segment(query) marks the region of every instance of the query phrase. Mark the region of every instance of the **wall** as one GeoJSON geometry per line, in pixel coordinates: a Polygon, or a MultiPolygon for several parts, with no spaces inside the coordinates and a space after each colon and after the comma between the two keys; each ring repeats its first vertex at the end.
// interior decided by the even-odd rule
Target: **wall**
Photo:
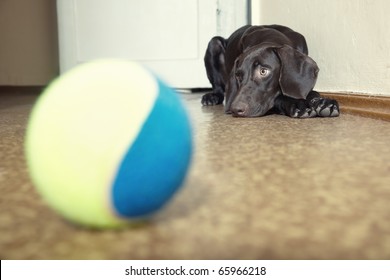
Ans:
{"type": "Polygon", "coordinates": [[[350,92],[377,95],[390,95],[390,1],[386,0],[295,0],[252,0],[252,24],[269,24],[276,23],[289,26],[303,34],[306,38],[308,44],[310,56],[317,62],[320,68],[320,72],[316,88],[321,91],[334,92],[350,92]]]}
{"type": "Polygon", "coordinates": [[[58,47],[55,0],[0,0],[0,85],[13,86],[26,86],[45,85],[54,77],[58,74],[58,47]]]}

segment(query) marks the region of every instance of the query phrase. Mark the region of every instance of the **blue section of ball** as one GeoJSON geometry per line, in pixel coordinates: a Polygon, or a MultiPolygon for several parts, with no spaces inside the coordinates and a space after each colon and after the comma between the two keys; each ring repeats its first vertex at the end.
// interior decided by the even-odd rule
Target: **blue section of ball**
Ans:
{"type": "Polygon", "coordinates": [[[112,195],[113,205],[117,213],[121,216],[131,218],[145,216],[152,213],[162,207],[173,195],[182,184],[190,162],[192,151],[191,129],[187,115],[176,93],[158,80],[159,93],[151,112],[134,142],[128,150],[122,161],[112,188],[112,195]]]}

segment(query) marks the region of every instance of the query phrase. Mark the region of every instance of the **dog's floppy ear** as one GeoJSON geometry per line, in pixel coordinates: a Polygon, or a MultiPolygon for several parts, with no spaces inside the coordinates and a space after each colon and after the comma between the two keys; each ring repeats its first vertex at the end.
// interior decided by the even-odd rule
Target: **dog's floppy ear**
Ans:
{"type": "Polygon", "coordinates": [[[281,68],[280,73],[279,82],[283,95],[291,97],[297,99],[305,99],[310,91],[313,89],[316,82],[319,69],[315,61],[308,56],[287,45],[283,45],[285,46],[278,48],[274,48],[281,62],[281,68]]]}

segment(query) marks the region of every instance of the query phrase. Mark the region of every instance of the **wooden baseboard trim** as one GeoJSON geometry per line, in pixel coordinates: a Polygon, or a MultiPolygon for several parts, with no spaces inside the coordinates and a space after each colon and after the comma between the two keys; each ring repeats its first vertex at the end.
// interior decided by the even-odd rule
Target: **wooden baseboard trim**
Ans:
{"type": "Polygon", "coordinates": [[[38,94],[46,87],[44,86],[6,86],[0,85],[0,94],[38,94]]]}
{"type": "Polygon", "coordinates": [[[335,99],[339,102],[340,108],[341,113],[353,114],[355,115],[388,121],[390,121],[390,97],[384,96],[359,95],[355,94],[337,93],[328,93],[324,92],[320,94],[325,97],[335,99]]]}

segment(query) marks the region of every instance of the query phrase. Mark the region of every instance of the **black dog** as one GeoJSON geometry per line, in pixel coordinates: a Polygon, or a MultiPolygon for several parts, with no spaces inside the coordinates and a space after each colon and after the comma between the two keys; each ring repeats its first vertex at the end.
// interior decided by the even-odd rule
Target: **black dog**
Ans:
{"type": "Polygon", "coordinates": [[[321,117],[335,117],[339,115],[338,101],[321,97],[319,93],[313,90],[319,70],[315,61],[308,56],[308,49],[304,36],[286,27],[278,25],[252,26],[248,25],[237,30],[227,39],[218,36],[211,39],[204,58],[208,78],[212,85],[213,92],[205,94],[201,101],[203,105],[213,105],[222,104],[226,94],[225,111],[239,117],[253,117],[262,116],[268,113],[278,113],[293,117],[303,118],[320,116],[321,117]]]}

